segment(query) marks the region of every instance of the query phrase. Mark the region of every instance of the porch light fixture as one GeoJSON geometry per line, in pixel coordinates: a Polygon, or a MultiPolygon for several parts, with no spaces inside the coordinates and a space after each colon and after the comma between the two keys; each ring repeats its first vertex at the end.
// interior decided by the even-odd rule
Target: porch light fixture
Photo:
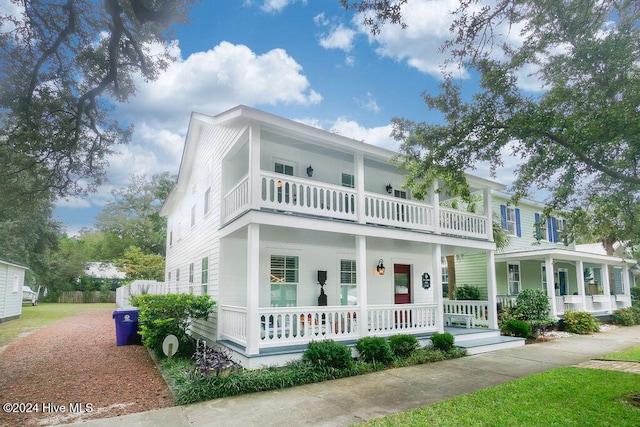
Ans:
{"type": "Polygon", "coordinates": [[[383,263],[383,259],[380,259],[377,265],[376,269],[378,274],[380,275],[384,275],[385,273],[385,267],[383,263]]]}
{"type": "Polygon", "coordinates": [[[387,193],[391,194],[393,189],[394,188],[392,186],[390,182],[387,186],[386,184],[386,189],[387,193]]]}
{"type": "Polygon", "coordinates": [[[309,165],[309,166],[306,170],[307,175],[308,177],[312,177],[314,169],[313,171],[313,169],[311,165],[309,165]]]}
{"type": "Polygon", "coordinates": [[[283,182],[279,180],[277,183],[277,187],[280,188],[281,188],[283,184],[281,183],[283,182]]]}

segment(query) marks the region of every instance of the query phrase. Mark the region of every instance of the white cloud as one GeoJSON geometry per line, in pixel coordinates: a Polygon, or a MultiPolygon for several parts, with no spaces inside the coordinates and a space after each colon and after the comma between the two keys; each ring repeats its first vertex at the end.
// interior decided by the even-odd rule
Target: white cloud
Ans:
{"type": "Polygon", "coordinates": [[[339,49],[348,52],[352,50],[353,46],[353,40],[356,34],[355,30],[348,28],[341,24],[331,29],[330,33],[321,35],[320,40],[320,45],[326,49],[339,49]]]}
{"type": "Polygon", "coordinates": [[[128,104],[123,104],[119,109],[123,114],[133,118],[136,122],[156,120],[166,128],[175,132],[184,130],[190,112],[195,111],[212,114],[225,110],[239,104],[254,106],[264,104],[274,105],[281,104],[311,105],[321,102],[322,96],[312,89],[308,80],[301,72],[303,68],[282,49],[274,49],[262,54],[257,54],[244,45],[237,45],[227,42],[222,42],[211,50],[195,53],[174,63],[155,81],[147,83],[139,82],[139,90],[136,96],[131,98],[128,104]]]}
{"type": "MultiPolygon", "coordinates": [[[[270,13],[275,12],[280,12],[289,5],[297,2],[299,0],[265,0],[261,8],[263,10],[270,13]]],[[[305,0],[300,0],[304,5],[308,2],[305,0]]]]}
{"type": "Polygon", "coordinates": [[[381,110],[375,98],[371,92],[366,93],[366,98],[365,100],[357,99],[357,101],[361,106],[363,108],[366,110],[371,111],[375,113],[379,113],[381,110]]]}
{"type": "Polygon", "coordinates": [[[400,143],[392,139],[390,136],[392,129],[392,124],[384,126],[369,128],[364,127],[355,121],[340,117],[333,121],[323,121],[315,118],[293,119],[299,122],[335,133],[342,136],[364,142],[376,146],[395,151],[399,149],[400,143]]]}

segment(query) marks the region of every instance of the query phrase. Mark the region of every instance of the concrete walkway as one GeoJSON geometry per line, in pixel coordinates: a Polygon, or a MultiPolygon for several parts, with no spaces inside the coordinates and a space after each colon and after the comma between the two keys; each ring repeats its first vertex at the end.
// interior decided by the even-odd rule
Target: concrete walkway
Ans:
{"type": "Polygon", "coordinates": [[[243,395],[113,418],[88,421],[74,424],[95,427],[120,426],[155,426],[159,425],[190,426],[344,426],[404,411],[536,373],[564,366],[572,366],[598,358],[606,354],[623,350],[640,345],[640,326],[621,328],[588,336],[575,336],[447,361],[390,370],[354,377],[274,391],[243,395]]]}

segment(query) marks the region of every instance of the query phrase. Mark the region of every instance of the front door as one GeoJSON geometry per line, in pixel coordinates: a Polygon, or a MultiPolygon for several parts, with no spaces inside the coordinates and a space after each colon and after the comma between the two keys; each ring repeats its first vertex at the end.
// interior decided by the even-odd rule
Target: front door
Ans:
{"type": "Polygon", "coordinates": [[[403,264],[394,264],[394,300],[395,304],[406,304],[411,303],[411,266],[403,264]]]}
{"type": "Polygon", "coordinates": [[[559,294],[562,295],[567,295],[568,276],[568,270],[563,268],[564,269],[558,269],[557,274],[558,286],[559,294]]]}

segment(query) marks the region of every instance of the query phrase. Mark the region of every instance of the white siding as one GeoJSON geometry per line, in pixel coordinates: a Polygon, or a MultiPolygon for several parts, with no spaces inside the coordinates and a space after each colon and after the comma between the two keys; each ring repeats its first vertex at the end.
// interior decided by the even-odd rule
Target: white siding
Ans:
{"type": "Polygon", "coordinates": [[[24,283],[25,269],[0,261],[0,323],[4,320],[20,316],[22,312],[22,290],[24,283]],[[17,293],[14,288],[14,282],[16,276],[18,282],[17,293]]]}

